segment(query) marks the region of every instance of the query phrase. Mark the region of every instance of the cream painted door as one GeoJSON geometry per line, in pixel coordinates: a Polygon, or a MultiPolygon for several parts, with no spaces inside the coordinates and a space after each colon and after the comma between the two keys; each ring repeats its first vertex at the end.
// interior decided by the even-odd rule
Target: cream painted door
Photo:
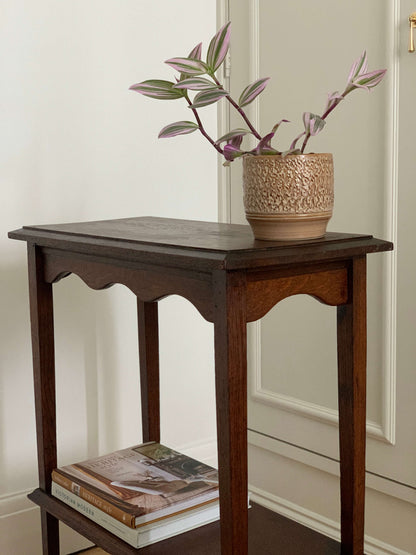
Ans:
{"type": "MultiPolygon", "coordinates": [[[[266,134],[276,122],[283,118],[290,120],[279,132],[274,143],[282,148],[301,131],[303,111],[322,112],[327,93],[343,89],[352,62],[366,48],[371,69],[388,68],[386,81],[370,92],[356,90],[329,116],[326,128],[308,144],[311,150],[333,153],[335,166],[335,213],[328,230],[369,234],[395,242],[395,253],[369,256],[368,289],[368,403],[367,484],[413,505],[416,501],[416,304],[415,284],[416,190],[415,132],[416,54],[408,54],[408,15],[416,10],[416,0],[350,0],[343,2],[328,0],[285,2],[281,0],[231,0],[223,5],[223,16],[232,20],[232,43],[229,87],[236,98],[243,88],[258,77],[272,77],[267,88],[249,110],[262,134],[266,134]]],[[[336,346],[336,309],[319,304],[305,295],[280,302],[261,322],[250,327],[249,340],[250,363],[249,438],[251,443],[317,468],[337,472],[335,462],[338,458],[336,346]]],[[[237,161],[231,165],[230,176],[225,173],[221,208],[224,219],[244,223],[241,195],[241,164],[237,161]]],[[[241,127],[241,122],[231,113],[229,127],[241,127]]]]}

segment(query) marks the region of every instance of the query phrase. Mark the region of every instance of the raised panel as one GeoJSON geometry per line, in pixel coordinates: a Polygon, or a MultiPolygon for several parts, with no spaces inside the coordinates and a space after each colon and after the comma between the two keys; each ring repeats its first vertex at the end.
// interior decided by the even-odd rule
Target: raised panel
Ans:
{"type": "MultiPolygon", "coordinates": [[[[343,87],[352,61],[366,47],[372,68],[388,66],[389,72],[385,83],[370,94],[360,90],[354,93],[331,115],[326,130],[310,144],[311,150],[335,152],[335,211],[329,230],[366,232],[395,241],[397,225],[397,114],[398,79],[397,62],[393,49],[397,40],[393,25],[397,17],[397,2],[372,0],[364,5],[358,0],[339,6],[329,1],[288,3],[259,0],[244,2],[244,14],[236,13],[241,5],[231,0],[231,21],[237,20],[239,33],[246,31],[247,45],[242,41],[243,33],[234,38],[239,46],[232,58],[231,91],[236,95],[241,87],[259,77],[272,76],[260,100],[249,107],[250,114],[263,134],[267,133],[275,122],[285,117],[293,122],[282,127],[275,146],[283,148],[302,128],[301,118],[303,110],[322,111],[327,93],[343,87]],[[248,52],[244,61],[239,60],[245,48],[248,52]],[[351,31],[340,34],[341,21],[342,29],[351,31]]],[[[313,306],[311,299],[289,299],[274,309],[259,323],[251,328],[249,348],[252,385],[249,412],[249,427],[328,455],[336,455],[336,434],[316,423],[337,424],[335,334],[323,306],[313,306]],[[306,319],[312,319],[312,329],[299,332],[296,323],[306,323],[306,319]],[[301,336],[298,345],[289,343],[297,333],[301,336]],[[327,344],[323,339],[322,329],[328,338],[327,344]]],[[[368,268],[368,431],[370,436],[393,444],[395,432],[395,369],[396,254],[384,257],[370,256],[368,268]]],[[[241,168],[234,162],[231,171],[231,212],[233,221],[244,222],[241,200],[241,168]]],[[[231,115],[231,126],[240,125],[231,115]]]]}

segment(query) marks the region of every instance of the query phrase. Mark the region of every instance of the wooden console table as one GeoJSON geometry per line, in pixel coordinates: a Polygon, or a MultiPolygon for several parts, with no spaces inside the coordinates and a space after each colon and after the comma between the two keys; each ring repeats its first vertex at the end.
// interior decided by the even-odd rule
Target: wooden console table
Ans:
{"type": "Polygon", "coordinates": [[[255,241],[248,226],[144,217],[109,221],[26,227],[9,233],[9,237],[27,241],[39,471],[39,488],[28,496],[41,507],[43,554],[54,555],[59,553],[58,520],[64,522],[110,553],[118,555],[138,551],[50,495],[52,470],[57,466],[53,312],[52,284],[72,273],[77,274],[93,289],[101,289],[116,283],[124,284],[137,295],[142,409],[143,441],[160,440],[158,315],[157,301],[168,295],[177,294],[187,298],[207,320],[215,324],[215,361],[221,525],[211,524],[139,550],[144,555],[175,553],[190,555],[273,555],[279,552],[271,511],[255,506],[247,512],[247,389],[246,324],[262,317],[279,301],[291,295],[308,294],[329,305],[337,306],[340,441],[342,554],[362,555],[364,530],[366,390],[366,254],[393,249],[392,244],[369,236],[333,233],[315,241],[275,243],[255,241]]]}

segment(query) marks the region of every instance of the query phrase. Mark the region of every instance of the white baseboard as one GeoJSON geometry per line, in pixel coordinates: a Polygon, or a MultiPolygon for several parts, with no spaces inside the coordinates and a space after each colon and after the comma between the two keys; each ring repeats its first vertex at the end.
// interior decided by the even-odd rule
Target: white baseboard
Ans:
{"type": "MultiPolygon", "coordinates": [[[[338,541],[340,541],[340,528],[339,523],[302,507],[275,495],[269,493],[253,486],[249,486],[249,489],[252,494],[251,499],[255,502],[272,510],[315,531],[338,541]]],[[[208,441],[194,443],[185,445],[179,448],[182,452],[215,467],[217,458],[216,454],[217,450],[216,439],[212,438],[208,441]]],[[[365,540],[365,551],[366,555],[412,555],[410,552],[404,551],[370,536],[366,535],[365,540]]]]}
{"type": "MultiPolygon", "coordinates": [[[[248,486],[252,494],[251,499],[255,502],[268,508],[315,531],[338,541],[340,541],[340,528],[339,523],[275,495],[269,493],[254,486],[248,486]]],[[[207,441],[200,442],[184,445],[178,449],[197,459],[216,467],[217,453],[216,438],[212,438],[207,441]]],[[[400,549],[387,543],[370,536],[366,535],[365,540],[365,551],[366,555],[414,555],[411,553],[400,549]]],[[[324,470],[328,473],[328,468],[324,470]]]]}
{"type": "Polygon", "coordinates": [[[33,504],[26,496],[33,490],[31,489],[0,496],[0,519],[16,514],[23,513],[27,511],[33,510],[35,508],[33,504]]]}
{"type": "MultiPolygon", "coordinates": [[[[252,501],[253,501],[309,528],[315,531],[338,541],[340,541],[340,528],[338,523],[284,499],[255,487],[249,486],[252,501]]],[[[407,552],[368,536],[365,536],[365,553],[368,555],[413,555],[407,552]]]]}

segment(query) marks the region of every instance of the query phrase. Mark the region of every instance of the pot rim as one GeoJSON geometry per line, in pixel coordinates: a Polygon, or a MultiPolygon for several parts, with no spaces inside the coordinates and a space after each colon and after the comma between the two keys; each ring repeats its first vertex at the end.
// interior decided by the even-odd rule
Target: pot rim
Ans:
{"type": "Polygon", "coordinates": [[[266,154],[258,155],[247,153],[242,156],[243,159],[253,158],[264,159],[279,159],[284,160],[290,158],[302,158],[315,157],[319,157],[323,156],[328,157],[328,156],[333,157],[333,153],[317,153],[295,154],[289,154],[284,157],[280,154],[266,154]]]}

